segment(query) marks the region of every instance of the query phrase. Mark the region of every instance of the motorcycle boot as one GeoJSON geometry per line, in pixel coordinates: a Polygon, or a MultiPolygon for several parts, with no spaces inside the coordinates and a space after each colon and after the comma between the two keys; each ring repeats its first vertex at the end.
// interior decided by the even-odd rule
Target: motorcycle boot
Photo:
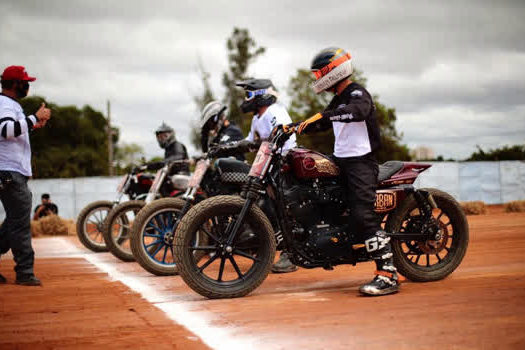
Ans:
{"type": "Polygon", "coordinates": [[[390,244],[390,237],[388,237],[384,231],[378,231],[375,235],[365,241],[365,246],[370,258],[374,260],[376,264],[376,275],[372,281],[366,284],[361,286],[359,290],[362,294],[374,296],[391,294],[399,291],[400,284],[397,274],[397,270],[393,264],[393,256],[390,244]]]}
{"type": "Polygon", "coordinates": [[[297,270],[297,266],[291,262],[288,252],[282,251],[279,259],[274,265],[273,263],[272,270],[271,268],[272,273],[286,273],[293,272],[297,270]]]}

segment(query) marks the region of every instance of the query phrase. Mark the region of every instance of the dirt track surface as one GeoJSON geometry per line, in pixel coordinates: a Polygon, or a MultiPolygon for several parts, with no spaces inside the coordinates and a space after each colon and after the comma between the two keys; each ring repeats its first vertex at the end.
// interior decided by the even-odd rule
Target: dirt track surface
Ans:
{"type": "Polygon", "coordinates": [[[525,349],[525,214],[505,214],[500,211],[489,215],[469,217],[471,241],[466,258],[455,273],[445,280],[426,284],[404,282],[400,294],[376,298],[359,297],[357,288],[371,278],[374,265],[367,263],[355,267],[341,266],[332,271],[302,269],[292,274],[270,275],[263,285],[248,297],[231,300],[205,300],[185,286],[179,277],[153,277],[134,263],[122,263],[108,253],[94,254],[79,246],[73,238],[35,239],[34,244],[37,256],[36,273],[44,282],[44,287],[23,287],[14,285],[11,258],[2,257],[0,272],[9,279],[9,284],[0,286],[0,349],[87,348],[167,348],[196,349],[205,348],[205,344],[218,349],[306,349],[525,349]]]}

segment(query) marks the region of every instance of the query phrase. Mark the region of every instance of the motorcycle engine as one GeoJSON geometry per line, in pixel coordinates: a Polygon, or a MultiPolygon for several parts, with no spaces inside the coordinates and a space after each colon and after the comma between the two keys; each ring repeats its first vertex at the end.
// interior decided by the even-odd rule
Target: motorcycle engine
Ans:
{"type": "Polygon", "coordinates": [[[286,207],[289,218],[293,225],[294,240],[305,254],[313,261],[333,260],[347,255],[351,244],[347,231],[348,220],[342,187],[335,183],[316,183],[304,185],[289,186],[285,192],[286,207]]]}

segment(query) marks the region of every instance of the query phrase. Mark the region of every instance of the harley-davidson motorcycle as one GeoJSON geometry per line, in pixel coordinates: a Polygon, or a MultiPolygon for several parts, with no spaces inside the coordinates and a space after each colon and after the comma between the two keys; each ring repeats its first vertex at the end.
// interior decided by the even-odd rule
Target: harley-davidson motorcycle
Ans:
{"type": "MultiPolygon", "coordinates": [[[[203,156],[196,164],[194,173],[190,179],[185,193],[178,198],[170,198],[158,199],[144,207],[137,215],[132,227],[131,248],[136,261],[146,270],[156,275],[173,275],[177,273],[173,255],[173,244],[175,231],[180,220],[194,204],[210,197],[222,194],[239,194],[243,184],[247,181],[250,168],[248,164],[232,158],[219,158],[212,167],[211,163],[212,153],[203,156]]],[[[191,244],[196,245],[207,242],[207,237],[199,234],[191,244]]],[[[195,251],[194,259],[200,259],[204,253],[195,251]]]]}
{"type": "MultiPolygon", "coordinates": [[[[189,160],[177,160],[166,163],[158,170],[145,197],[124,202],[112,207],[103,223],[102,230],[103,238],[106,246],[113,255],[123,261],[129,262],[135,260],[130,247],[131,232],[131,228],[139,211],[147,204],[159,198],[178,197],[185,191],[188,185],[189,175],[180,173],[188,164],[189,160]]],[[[146,165],[141,168],[147,168],[146,165]]]]}
{"type": "Polygon", "coordinates": [[[104,222],[111,209],[120,203],[126,194],[130,200],[139,200],[145,198],[153,182],[153,174],[140,172],[140,168],[135,168],[128,174],[124,175],[117,188],[117,195],[114,201],[107,201],[105,200],[92,202],[82,209],[77,218],[76,225],[76,229],[77,235],[81,243],[87,248],[95,252],[103,252],[108,251],[108,249],[102,235],[104,222]]]}
{"type": "MultiPolygon", "coordinates": [[[[352,264],[369,260],[363,242],[357,241],[349,224],[349,214],[339,169],[332,159],[319,153],[301,148],[292,149],[285,156],[279,152],[291,133],[279,129],[271,139],[262,143],[249,173],[249,177],[240,196],[219,196],[204,200],[189,210],[179,223],[175,236],[174,253],[178,271],[184,280],[194,291],[208,298],[229,298],[245,296],[259,286],[270,272],[278,242],[288,251],[294,264],[304,268],[321,267],[330,271],[335,265],[352,264]],[[264,212],[254,204],[262,194],[270,197],[271,207],[264,212]],[[249,229],[254,235],[247,240],[239,233],[249,229]],[[194,244],[201,235],[207,237],[201,244],[194,244]],[[195,259],[195,252],[205,253],[200,260],[195,259]],[[275,230],[270,223],[272,219],[277,222],[275,230]]],[[[465,215],[458,203],[448,194],[436,189],[415,189],[413,184],[419,174],[432,165],[426,164],[391,161],[380,166],[375,210],[383,220],[383,227],[391,238],[394,261],[399,273],[413,281],[423,282],[443,279],[455,270],[465,255],[469,239],[469,229],[465,215]]]]}

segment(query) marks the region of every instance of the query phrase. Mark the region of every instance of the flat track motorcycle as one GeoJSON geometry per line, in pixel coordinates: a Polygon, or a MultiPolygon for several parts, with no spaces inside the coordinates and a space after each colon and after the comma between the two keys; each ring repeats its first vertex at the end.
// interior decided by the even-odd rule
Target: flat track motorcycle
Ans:
{"type": "MultiPolygon", "coordinates": [[[[199,202],[205,198],[221,194],[230,194],[239,193],[248,176],[250,166],[243,162],[229,158],[222,158],[217,160],[212,168],[210,157],[205,157],[197,161],[193,175],[190,179],[185,193],[178,198],[165,198],[156,200],[141,209],[133,223],[131,239],[131,250],[137,262],[146,270],[156,275],[173,275],[177,273],[172,250],[174,235],[178,223],[195,202],[199,202]]],[[[192,244],[201,243],[208,238],[204,236],[198,236],[192,244]]],[[[202,254],[196,251],[195,255],[198,259],[202,254]]]]}
{"type": "Polygon", "coordinates": [[[81,243],[87,248],[95,252],[102,252],[109,251],[103,238],[103,226],[106,218],[111,209],[121,203],[125,195],[129,196],[129,200],[139,200],[145,198],[153,182],[153,175],[148,173],[141,172],[139,168],[135,168],[128,174],[124,175],[117,188],[117,194],[114,201],[110,201],[104,200],[92,202],[82,209],[77,218],[76,225],[76,229],[77,235],[81,243]]]}
{"type": "Polygon", "coordinates": [[[131,229],[133,223],[139,211],[147,204],[159,198],[178,197],[186,190],[190,176],[178,173],[187,166],[189,160],[176,160],[167,163],[158,170],[154,178],[147,194],[145,198],[132,200],[121,203],[113,207],[109,212],[103,224],[102,233],[104,241],[109,251],[116,257],[123,261],[128,262],[135,261],[130,245],[131,229]]]}
{"type": "MultiPolygon", "coordinates": [[[[339,169],[332,159],[316,152],[300,148],[292,149],[285,156],[279,152],[291,133],[278,129],[270,142],[262,142],[241,196],[218,196],[203,201],[188,211],[179,224],[175,236],[174,254],[180,275],[193,290],[208,298],[229,298],[246,296],[265,280],[273,264],[277,241],[281,242],[290,254],[292,262],[304,268],[320,267],[330,269],[337,265],[368,261],[368,256],[364,244],[356,240],[349,225],[349,214],[339,169]],[[254,204],[262,194],[270,198],[273,213],[277,219],[277,229],[273,228],[267,215],[254,204]],[[249,246],[239,244],[240,229],[251,229],[254,235],[249,246]],[[195,259],[195,251],[206,252],[199,261],[195,259]],[[203,235],[208,239],[196,245],[196,237],[203,235]]],[[[432,165],[391,161],[380,166],[379,185],[376,196],[376,212],[382,216],[384,228],[391,238],[394,262],[400,274],[413,281],[425,282],[443,279],[455,270],[465,255],[469,239],[469,229],[463,210],[451,196],[437,189],[415,189],[412,185],[419,174],[432,165]]]]}

